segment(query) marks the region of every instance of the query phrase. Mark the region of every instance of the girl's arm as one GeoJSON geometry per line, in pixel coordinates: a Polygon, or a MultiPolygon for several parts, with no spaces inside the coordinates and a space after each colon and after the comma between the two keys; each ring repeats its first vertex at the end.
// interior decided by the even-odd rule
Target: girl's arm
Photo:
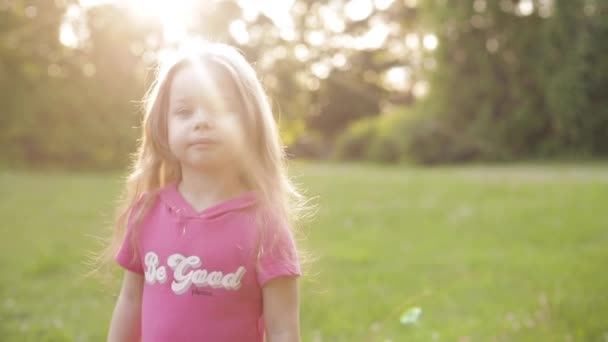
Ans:
{"type": "Polygon", "coordinates": [[[140,340],[141,314],[141,307],[143,284],[143,276],[139,274],[129,271],[125,271],[122,287],[113,313],[108,336],[108,342],[131,342],[140,340]]]}
{"type": "Polygon", "coordinates": [[[266,340],[269,342],[300,342],[299,319],[299,291],[298,278],[293,276],[282,276],[270,280],[263,288],[263,305],[264,319],[266,331],[266,340]]]}

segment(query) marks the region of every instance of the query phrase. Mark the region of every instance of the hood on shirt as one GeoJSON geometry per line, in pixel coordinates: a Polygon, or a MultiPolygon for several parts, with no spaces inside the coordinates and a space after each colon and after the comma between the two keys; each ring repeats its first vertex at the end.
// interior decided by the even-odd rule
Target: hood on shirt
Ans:
{"type": "Polygon", "coordinates": [[[159,197],[169,210],[180,217],[191,219],[214,219],[227,213],[242,210],[254,206],[257,202],[257,193],[253,191],[246,192],[227,200],[214,204],[209,207],[197,212],[178,190],[177,183],[174,182],[167,185],[161,192],[159,197]]]}

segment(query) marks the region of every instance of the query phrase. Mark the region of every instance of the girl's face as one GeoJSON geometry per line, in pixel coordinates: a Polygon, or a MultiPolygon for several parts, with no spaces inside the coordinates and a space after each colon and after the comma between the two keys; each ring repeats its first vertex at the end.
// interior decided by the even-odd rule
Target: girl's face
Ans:
{"type": "Polygon", "coordinates": [[[239,161],[244,145],[244,131],[241,118],[243,112],[239,94],[230,80],[224,80],[219,76],[217,71],[213,74],[203,73],[198,69],[191,66],[186,66],[176,72],[171,83],[169,92],[168,119],[168,137],[170,150],[183,166],[195,168],[213,169],[233,164],[239,161]]]}

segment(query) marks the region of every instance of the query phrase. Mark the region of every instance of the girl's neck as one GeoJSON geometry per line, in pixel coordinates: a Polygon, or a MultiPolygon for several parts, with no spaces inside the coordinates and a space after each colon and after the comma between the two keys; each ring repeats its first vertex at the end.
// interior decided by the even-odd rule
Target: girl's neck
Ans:
{"type": "Polygon", "coordinates": [[[237,196],[249,190],[236,170],[227,168],[226,170],[208,171],[198,169],[182,168],[182,178],[178,186],[180,192],[198,211],[223,201],[237,196]]]}

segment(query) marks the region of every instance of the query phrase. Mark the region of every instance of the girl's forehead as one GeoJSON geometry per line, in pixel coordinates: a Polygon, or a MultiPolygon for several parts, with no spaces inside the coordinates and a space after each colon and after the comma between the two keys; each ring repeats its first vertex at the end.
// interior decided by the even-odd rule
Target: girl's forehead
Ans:
{"type": "Polygon", "coordinates": [[[176,71],[170,85],[170,101],[177,100],[181,98],[194,98],[214,96],[223,98],[237,96],[238,92],[234,83],[227,71],[221,66],[207,63],[194,65],[190,64],[185,65],[176,71]]]}

